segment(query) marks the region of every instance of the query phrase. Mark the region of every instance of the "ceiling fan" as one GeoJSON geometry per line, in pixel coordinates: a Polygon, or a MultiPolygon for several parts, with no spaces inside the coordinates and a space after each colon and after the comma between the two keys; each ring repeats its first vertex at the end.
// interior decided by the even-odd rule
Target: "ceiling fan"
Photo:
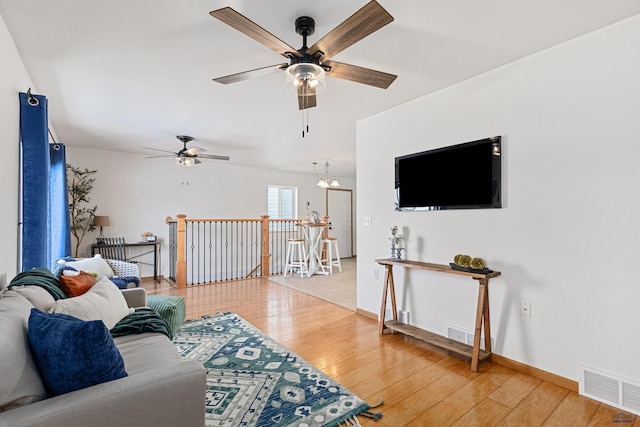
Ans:
{"type": "Polygon", "coordinates": [[[145,158],[171,157],[175,157],[176,163],[177,165],[186,166],[192,166],[201,163],[200,159],[230,160],[229,156],[201,154],[199,153],[207,151],[199,147],[194,147],[187,149],[187,143],[193,140],[193,137],[184,135],[179,135],[175,137],[183,143],[183,148],[179,151],[174,153],[174,152],[152,148],[144,147],[143,148],[156,151],[171,153],[171,155],[166,155],[147,157],[145,158]]]}
{"type": "Polygon", "coordinates": [[[224,84],[228,84],[284,70],[287,75],[287,87],[297,92],[299,109],[302,110],[316,106],[316,97],[325,87],[324,79],[325,75],[386,89],[396,79],[396,75],[330,60],[335,55],[393,21],[393,17],[376,1],[372,0],[310,47],[307,47],[307,37],[315,32],[315,22],[311,17],[301,16],[295,20],[295,32],[303,37],[303,46],[297,50],[231,8],[227,7],[212,11],[210,15],[238,30],[287,58],[289,62],[251,70],[213,79],[214,81],[224,84]]]}

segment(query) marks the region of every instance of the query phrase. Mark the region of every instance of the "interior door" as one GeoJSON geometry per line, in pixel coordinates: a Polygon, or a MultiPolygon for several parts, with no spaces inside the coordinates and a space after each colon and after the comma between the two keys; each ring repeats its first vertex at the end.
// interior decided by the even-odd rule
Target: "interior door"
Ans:
{"type": "Polygon", "coordinates": [[[328,188],[326,194],[327,212],[331,226],[329,232],[329,236],[338,238],[338,247],[341,258],[353,257],[353,235],[352,190],[328,188]]]}

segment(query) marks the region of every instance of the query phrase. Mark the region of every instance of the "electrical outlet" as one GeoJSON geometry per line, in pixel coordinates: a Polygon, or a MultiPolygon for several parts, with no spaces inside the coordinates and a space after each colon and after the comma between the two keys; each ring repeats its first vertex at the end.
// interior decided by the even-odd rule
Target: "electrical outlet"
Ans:
{"type": "Polygon", "coordinates": [[[520,310],[520,315],[523,317],[531,317],[531,302],[521,301],[520,310]]]}
{"type": "Polygon", "coordinates": [[[379,280],[379,271],[378,269],[374,269],[373,272],[373,277],[375,280],[379,280]]]}
{"type": "Polygon", "coordinates": [[[371,226],[372,224],[372,220],[371,216],[362,216],[363,226],[371,226]]]}

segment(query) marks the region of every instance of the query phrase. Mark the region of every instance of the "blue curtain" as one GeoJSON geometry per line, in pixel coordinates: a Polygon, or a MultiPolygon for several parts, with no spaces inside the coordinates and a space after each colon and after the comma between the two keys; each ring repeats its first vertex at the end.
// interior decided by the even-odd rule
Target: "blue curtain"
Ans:
{"type": "Polygon", "coordinates": [[[38,267],[46,267],[50,265],[48,225],[49,219],[49,174],[50,170],[47,113],[47,99],[43,96],[20,93],[20,130],[22,154],[22,258],[22,271],[38,267]]]}
{"type": "Polygon", "coordinates": [[[21,92],[19,96],[20,102],[21,174],[21,221],[22,225],[21,240],[21,271],[39,267],[50,268],[54,260],[66,255],[70,255],[70,247],[69,218],[66,185],[66,164],[64,147],[60,144],[49,144],[48,133],[47,100],[44,96],[21,92]]]}
{"type": "Polygon", "coordinates": [[[54,262],[59,259],[71,255],[70,222],[70,218],[67,187],[66,162],[66,153],[64,144],[55,143],[49,145],[50,149],[50,178],[49,182],[50,202],[51,256],[51,261],[54,262]]]}

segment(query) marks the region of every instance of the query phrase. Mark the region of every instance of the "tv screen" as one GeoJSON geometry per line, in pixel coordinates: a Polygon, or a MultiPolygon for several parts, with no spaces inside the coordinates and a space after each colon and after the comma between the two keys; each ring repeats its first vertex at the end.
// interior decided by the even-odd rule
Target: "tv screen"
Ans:
{"type": "Polygon", "coordinates": [[[397,211],[501,208],[501,136],[489,138],[402,156],[395,158],[395,206],[397,211]]]}

